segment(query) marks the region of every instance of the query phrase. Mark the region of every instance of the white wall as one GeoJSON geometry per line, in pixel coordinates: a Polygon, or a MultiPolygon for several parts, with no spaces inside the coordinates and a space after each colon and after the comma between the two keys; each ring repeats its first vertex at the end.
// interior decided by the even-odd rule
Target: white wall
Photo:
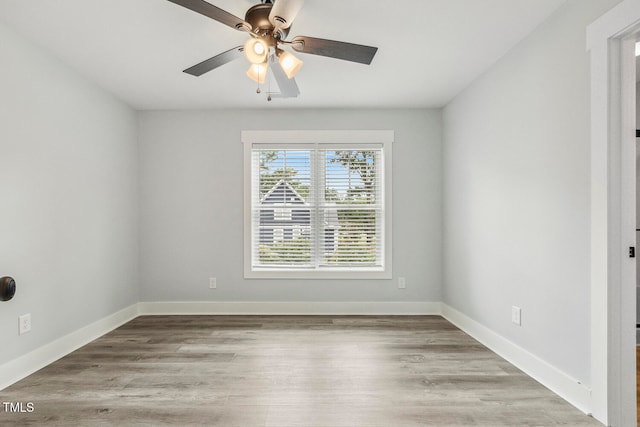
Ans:
{"type": "Polygon", "coordinates": [[[584,384],[590,382],[589,241],[590,148],[589,143],[589,63],[585,45],[585,26],[619,2],[615,0],[580,1],[569,0],[558,11],[447,106],[443,112],[444,134],[444,302],[549,363],[584,384]],[[511,305],[522,307],[522,327],[511,324],[511,305]]]}
{"type": "Polygon", "coordinates": [[[140,112],[140,265],[142,301],[253,301],[266,302],[329,301],[441,301],[441,112],[424,110],[220,110],[193,112],[140,112]],[[394,277],[407,277],[407,288],[400,291],[392,280],[363,281],[359,280],[244,280],[243,273],[243,149],[240,139],[241,130],[270,130],[285,129],[392,129],[396,137],[393,149],[393,261],[394,277]],[[217,277],[217,290],[208,290],[208,277],[217,277]]]}
{"type": "Polygon", "coordinates": [[[132,304],[137,301],[137,224],[136,219],[137,175],[136,116],[132,110],[7,29],[0,25],[0,57],[2,61],[0,84],[0,229],[0,276],[13,276],[17,283],[17,292],[13,300],[0,303],[1,364],[13,359],[132,304]],[[29,333],[18,337],[18,315],[31,312],[33,330],[29,333]]]}

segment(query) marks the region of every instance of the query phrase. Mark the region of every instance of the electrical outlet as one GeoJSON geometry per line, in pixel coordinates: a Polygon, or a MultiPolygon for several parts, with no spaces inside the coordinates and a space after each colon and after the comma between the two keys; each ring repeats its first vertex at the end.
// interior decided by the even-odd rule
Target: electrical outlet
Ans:
{"type": "Polygon", "coordinates": [[[512,310],[511,314],[512,320],[513,323],[519,326],[521,326],[521,308],[516,306],[512,306],[512,310]]]}
{"type": "Polygon", "coordinates": [[[398,288],[401,289],[405,289],[406,287],[406,279],[403,277],[399,277],[398,280],[398,288]]]}
{"type": "Polygon", "coordinates": [[[29,313],[19,316],[19,335],[25,334],[31,330],[31,315],[32,314],[29,313]]]}
{"type": "Polygon", "coordinates": [[[209,288],[212,289],[216,289],[217,287],[217,282],[215,277],[211,277],[210,279],[209,277],[209,288]]]}

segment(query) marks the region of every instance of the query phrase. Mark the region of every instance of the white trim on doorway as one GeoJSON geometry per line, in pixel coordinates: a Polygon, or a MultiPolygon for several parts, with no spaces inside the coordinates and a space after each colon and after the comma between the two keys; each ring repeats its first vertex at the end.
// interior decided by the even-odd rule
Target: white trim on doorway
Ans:
{"type": "Polygon", "coordinates": [[[635,106],[635,80],[630,72],[633,67],[633,46],[640,24],[640,0],[625,0],[587,27],[587,47],[591,55],[591,295],[591,363],[592,413],[595,418],[608,425],[615,426],[635,425],[635,375],[628,374],[635,371],[635,353],[633,359],[628,348],[635,340],[635,295],[635,260],[627,257],[627,248],[635,245],[635,206],[628,199],[635,199],[635,167],[630,171],[635,155],[629,157],[629,150],[635,143],[635,118],[633,114],[635,106]]]}

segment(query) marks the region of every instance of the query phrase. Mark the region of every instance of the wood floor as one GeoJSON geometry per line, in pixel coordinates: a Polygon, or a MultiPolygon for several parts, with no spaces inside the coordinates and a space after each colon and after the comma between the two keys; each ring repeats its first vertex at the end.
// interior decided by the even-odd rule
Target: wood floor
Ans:
{"type": "Polygon", "coordinates": [[[439,316],[391,317],[329,316],[143,316],[134,320],[0,392],[1,402],[22,402],[24,412],[8,412],[0,406],[0,425],[129,425],[287,426],[510,426],[602,426],[598,422],[585,415],[456,328],[439,316]]]}

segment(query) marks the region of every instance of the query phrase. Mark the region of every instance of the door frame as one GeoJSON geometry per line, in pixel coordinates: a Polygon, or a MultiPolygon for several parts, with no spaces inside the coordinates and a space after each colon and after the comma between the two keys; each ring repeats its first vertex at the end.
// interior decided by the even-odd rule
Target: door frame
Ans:
{"type": "Polygon", "coordinates": [[[628,248],[635,245],[635,43],[640,27],[640,0],[625,0],[587,27],[587,47],[591,55],[591,270],[591,367],[592,415],[601,422],[613,426],[636,425],[635,375],[622,374],[635,371],[635,259],[628,257],[628,248]]]}

